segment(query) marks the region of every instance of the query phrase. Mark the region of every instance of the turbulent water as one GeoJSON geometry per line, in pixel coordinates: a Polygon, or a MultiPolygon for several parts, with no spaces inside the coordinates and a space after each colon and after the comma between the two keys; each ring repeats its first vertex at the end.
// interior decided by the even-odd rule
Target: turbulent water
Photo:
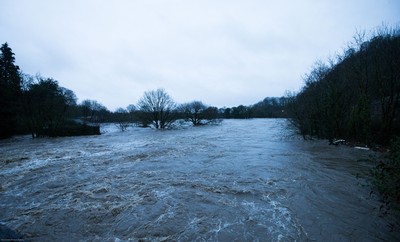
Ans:
{"type": "Polygon", "coordinates": [[[327,145],[327,141],[303,141],[292,132],[286,120],[264,119],[249,120],[225,120],[221,125],[163,131],[135,128],[122,133],[113,126],[105,127],[106,133],[100,136],[42,139],[33,140],[28,137],[20,137],[0,142],[0,222],[21,233],[28,239],[35,241],[125,241],[129,240],[174,241],[400,241],[398,218],[378,201],[377,195],[372,192],[364,178],[372,164],[367,159],[375,153],[343,146],[336,147],[327,145]]]}

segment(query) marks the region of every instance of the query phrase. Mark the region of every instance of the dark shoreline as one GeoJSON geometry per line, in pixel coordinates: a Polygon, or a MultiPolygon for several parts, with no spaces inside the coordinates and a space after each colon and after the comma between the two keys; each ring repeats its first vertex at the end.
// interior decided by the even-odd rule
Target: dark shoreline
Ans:
{"type": "Polygon", "coordinates": [[[6,225],[0,223],[0,240],[1,242],[6,241],[26,241],[23,239],[23,235],[22,235],[6,226],[6,225]]]}

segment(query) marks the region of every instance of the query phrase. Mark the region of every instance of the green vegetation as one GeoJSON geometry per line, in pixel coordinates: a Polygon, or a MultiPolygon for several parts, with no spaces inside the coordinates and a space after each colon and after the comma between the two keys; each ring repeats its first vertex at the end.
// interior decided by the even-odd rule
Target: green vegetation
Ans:
{"type": "Polygon", "coordinates": [[[400,138],[398,136],[392,141],[390,153],[385,161],[380,161],[379,163],[372,171],[373,184],[374,184],[382,195],[384,199],[390,202],[393,202],[398,209],[400,209],[400,138]]]}

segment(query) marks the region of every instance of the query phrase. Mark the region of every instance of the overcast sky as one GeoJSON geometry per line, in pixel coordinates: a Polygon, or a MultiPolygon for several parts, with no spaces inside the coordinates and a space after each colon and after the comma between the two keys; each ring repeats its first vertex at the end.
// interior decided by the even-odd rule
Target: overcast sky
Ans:
{"type": "Polygon", "coordinates": [[[303,84],[302,76],[309,71],[315,61],[324,60],[342,50],[358,30],[372,30],[383,23],[393,26],[400,23],[400,1],[396,0],[296,0],[241,0],[77,0],[0,0],[0,42],[9,44],[16,56],[16,62],[24,73],[38,74],[58,80],[60,85],[74,91],[80,101],[87,99],[97,100],[111,110],[136,103],[145,91],[163,87],[178,103],[200,100],[207,104],[221,107],[253,104],[268,96],[283,96],[286,90],[298,91],[303,84]]]}

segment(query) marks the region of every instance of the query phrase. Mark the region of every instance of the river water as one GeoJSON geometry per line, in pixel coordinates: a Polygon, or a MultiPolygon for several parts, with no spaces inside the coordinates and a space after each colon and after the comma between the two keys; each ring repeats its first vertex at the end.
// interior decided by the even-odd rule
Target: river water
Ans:
{"type": "Polygon", "coordinates": [[[35,241],[277,241],[400,241],[398,217],[381,203],[364,178],[373,164],[368,159],[376,154],[370,151],[360,150],[344,146],[329,146],[326,141],[304,141],[296,135],[284,119],[255,119],[251,120],[224,120],[219,126],[189,127],[175,130],[159,131],[151,129],[133,128],[121,133],[113,126],[104,127],[105,134],[99,136],[33,139],[23,136],[0,142],[0,222],[21,233],[28,239],[35,241]]]}

